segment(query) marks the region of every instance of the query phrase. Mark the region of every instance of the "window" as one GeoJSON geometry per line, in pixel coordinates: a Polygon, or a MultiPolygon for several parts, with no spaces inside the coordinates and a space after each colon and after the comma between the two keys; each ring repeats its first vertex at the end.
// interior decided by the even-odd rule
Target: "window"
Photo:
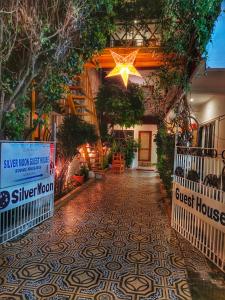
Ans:
{"type": "Polygon", "coordinates": [[[211,123],[209,123],[200,127],[199,129],[198,140],[198,146],[204,148],[214,148],[215,136],[215,122],[211,123]]]}
{"type": "Polygon", "coordinates": [[[119,140],[123,140],[125,139],[132,138],[133,140],[134,136],[134,131],[132,130],[114,130],[113,133],[113,137],[114,135],[115,139],[119,140]]]}

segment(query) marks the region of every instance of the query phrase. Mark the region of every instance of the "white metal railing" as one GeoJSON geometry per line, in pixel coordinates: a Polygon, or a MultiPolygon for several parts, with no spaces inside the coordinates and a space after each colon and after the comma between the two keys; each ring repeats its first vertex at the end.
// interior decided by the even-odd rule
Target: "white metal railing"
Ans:
{"type": "Polygon", "coordinates": [[[34,201],[25,204],[15,208],[8,211],[0,212],[0,244],[3,243],[24,233],[28,230],[39,224],[53,215],[54,209],[54,195],[49,195],[34,201]]]}
{"type": "Polygon", "coordinates": [[[177,177],[181,177],[200,184],[220,190],[225,190],[225,181],[222,180],[225,176],[225,158],[223,158],[225,152],[219,155],[215,149],[211,148],[197,148],[177,147],[176,151],[174,168],[174,172],[177,177]]]}
{"type": "Polygon", "coordinates": [[[205,197],[209,197],[210,199],[215,200],[224,204],[225,204],[225,192],[219,189],[214,188],[201,183],[195,182],[175,175],[174,178],[174,182],[176,182],[178,183],[185,188],[186,188],[205,197]]]}
{"type": "Polygon", "coordinates": [[[173,191],[172,214],[172,227],[188,240],[214,263],[225,273],[225,170],[224,152],[219,155],[215,149],[177,147],[175,153],[174,172],[173,191]]]}

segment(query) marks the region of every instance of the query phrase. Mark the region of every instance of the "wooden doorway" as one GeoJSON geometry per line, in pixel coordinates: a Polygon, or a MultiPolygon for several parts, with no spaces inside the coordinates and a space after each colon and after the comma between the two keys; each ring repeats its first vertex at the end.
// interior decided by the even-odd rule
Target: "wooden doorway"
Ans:
{"type": "Polygon", "coordinates": [[[138,156],[138,160],[141,162],[151,162],[151,156],[152,138],[152,131],[139,131],[139,140],[140,146],[138,156]]]}

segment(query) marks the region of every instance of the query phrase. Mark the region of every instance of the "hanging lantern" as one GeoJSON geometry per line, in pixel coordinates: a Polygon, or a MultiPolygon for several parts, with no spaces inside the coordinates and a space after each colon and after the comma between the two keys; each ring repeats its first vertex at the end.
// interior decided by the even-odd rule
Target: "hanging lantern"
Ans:
{"type": "Polygon", "coordinates": [[[138,50],[132,52],[126,56],[122,56],[110,50],[112,56],[116,64],[116,65],[113,70],[111,70],[109,74],[105,77],[111,77],[119,75],[121,76],[125,86],[126,88],[128,84],[129,75],[134,75],[140,77],[141,77],[141,75],[133,65],[137,54],[138,52],[138,50]]]}

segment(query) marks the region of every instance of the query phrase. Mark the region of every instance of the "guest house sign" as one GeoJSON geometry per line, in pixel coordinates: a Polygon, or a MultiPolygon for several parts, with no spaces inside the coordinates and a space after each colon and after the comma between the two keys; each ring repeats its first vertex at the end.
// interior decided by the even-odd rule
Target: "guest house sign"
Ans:
{"type": "Polygon", "coordinates": [[[210,224],[217,228],[221,230],[222,229],[225,233],[225,205],[223,203],[195,192],[188,189],[176,182],[174,182],[173,197],[173,206],[178,206],[189,212],[193,215],[209,224],[210,224]]]}
{"type": "Polygon", "coordinates": [[[0,188],[3,188],[15,185],[34,181],[49,177],[53,163],[53,157],[51,157],[50,144],[44,143],[1,143],[1,158],[0,181],[0,188]]]}
{"type": "Polygon", "coordinates": [[[0,151],[1,155],[0,159],[1,163],[0,174],[0,213],[6,211],[10,210],[33,201],[38,200],[47,196],[51,197],[51,199],[54,199],[54,144],[46,143],[14,143],[2,142],[0,145],[0,151]]]}

